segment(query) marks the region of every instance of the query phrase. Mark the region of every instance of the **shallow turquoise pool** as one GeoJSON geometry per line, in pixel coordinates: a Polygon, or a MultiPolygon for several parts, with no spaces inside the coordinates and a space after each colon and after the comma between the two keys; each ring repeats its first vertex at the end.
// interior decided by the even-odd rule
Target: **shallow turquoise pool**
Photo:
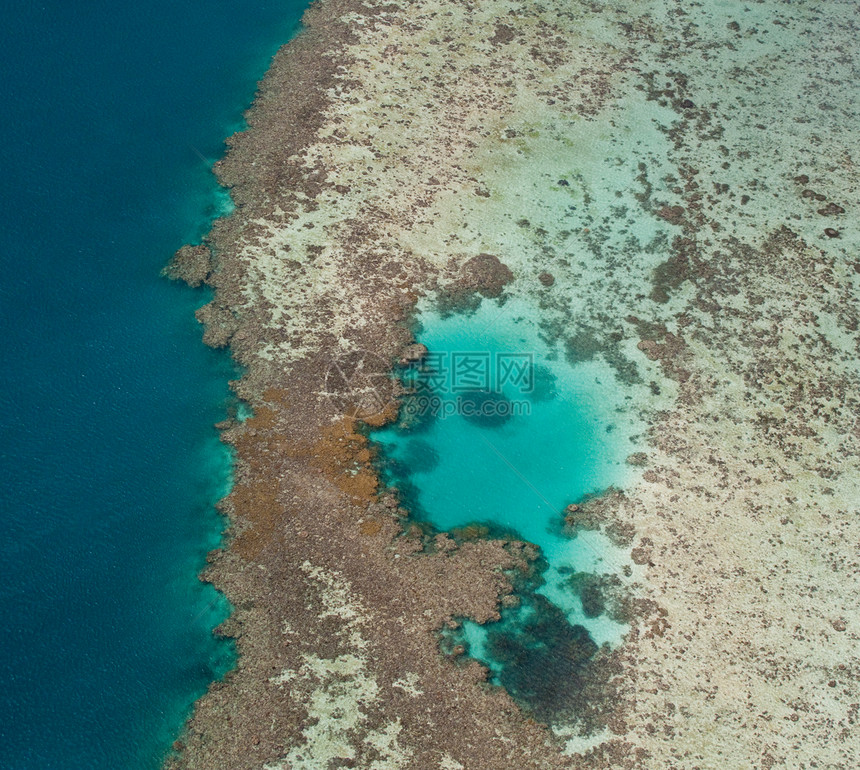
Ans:
{"type": "Polygon", "coordinates": [[[558,637],[592,653],[598,645],[618,643],[627,627],[590,607],[583,607],[580,573],[615,574],[622,569],[628,557],[599,532],[581,531],[573,538],[563,531],[565,506],[612,486],[623,487],[632,473],[625,459],[638,448],[635,439],[641,427],[631,410],[632,397],[601,358],[573,364],[565,356],[563,346],[546,342],[529,301],[521,299],[502,303],[486,301],[474,312],[444,316],[432,311],[422,313],[418,338],[430,351],[422,363],[400,373],[413,393],[405,399],[398,423],[372,433],[379,446],[383,478],[398,489],[412,515],[444,531],[485,523],[493,533],[506,532],[540,546],[543,558],[539,577],[520,587],[522,605],[505,611],[501,622],[482,627],[467,621],[459,633],[470,654],[488,664],[502,683],[517,673],[507,655],[500,654],[499,644],[509,647],[526,634],[532,654],[537,646],[549,653],[558,637]]]}

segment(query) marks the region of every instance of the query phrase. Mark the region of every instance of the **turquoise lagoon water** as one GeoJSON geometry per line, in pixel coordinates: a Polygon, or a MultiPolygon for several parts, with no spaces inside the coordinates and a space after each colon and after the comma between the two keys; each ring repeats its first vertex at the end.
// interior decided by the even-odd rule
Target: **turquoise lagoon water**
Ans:
{"type": "Polygon", "coordinates": [[[575,669],[560,671],[558,666],[589,657],[599,645],[618,643],[627,627],[584,603],[575,581],[584,574],[617,575],[628,561],[625,554],[598,531],[580,531],[574,538],[563,531],[565,506],[612,486],[623,486],[632,472],[625,459],[639,448],[635,439],[642,426],[631,412],[631,396],[600,357],[572,364],[562,347],[547,343],[537,323],[537,309],[526,299],[511,299],[503,304],[485,300],[475,312],[443,315],[428,309],[420,315],[421,329],[417,337],[430,351],[423,364],[401,373],[413,393],[404,401],[400,422],[372,433],[380,448],[382,476],[400,492],[412,514],[441,530],[454,530],[474,524],[485,524],[491,532],[513,534],[540,547],[543,559],[539,573],[519,587],[522,605],[503,611],[502,621],[481,626],[467,620],[459,634],[470,654],[488,664],[499,681],[539,709],[557,695],[556,686],[575,688],[575,669]]]}
{"type": "Polygon", "coordinates": [[[201,237],[224,203],[209,166],[223,152],[223,138],[237,127],[272,54],[295,30],[304,1],[114,3],[98,0],[76,3],[11,1],[4,4],[0,73],[3,186],[0,190],[0,343],[4,375],[0,383],[0,526],[0,607],[6,630],[0,652],[0,769],[9,770],[156,768],[179,731],[193,701],[233,662],[232,647],[210,633],[228,610],[218,593],[197,579],[207,551],[217,545],[223,524],[212,507],[230,482],[230,459],[212,427],[231,405],[226,381],[236,375],[227,355],[204,348],[193,312],[207,297],[159,278],[160,269],[183,242],[201,237]]]}

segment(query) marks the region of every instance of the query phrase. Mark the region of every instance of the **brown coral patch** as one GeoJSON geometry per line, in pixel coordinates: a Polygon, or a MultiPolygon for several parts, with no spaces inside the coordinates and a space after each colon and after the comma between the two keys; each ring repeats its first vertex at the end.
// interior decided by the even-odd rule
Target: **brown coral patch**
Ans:
{"type": "Polygon", "coordinates": [[[234,487],[225,501],[225,508],[242,511],[241,526],[234,533],[233,548],[242,558],[250,559],[258,555],[262,547],[271,540],[276,527],[283,519],[285,512],[284,506],[278,501],[278,481],[266,472],[269,450],[286,450],[289,445],[279,428],[278,412],[283,410],[287,402],[287,391],[273,388],[267,390],[263,395],[265,402],[256,409],[254,415],[242,424],[231,428],[223,434],[224,440],[232,444],[243,459],[234,487]]]}
{"type": "Polygon", "coordinates": [[[227,503],[243,513],[241,530],[236,533],[232,544],[233,550],[245,559],[251,559],[257,556],[263,547],[271,541],[277,525],[283,516],[284,510],[277,499],[277,484],[266,479],[258,479],[248,482],[237,484],[227,499],[227,503]]]}
{"type": "Polygon", "coordinates": [[[199,287],[210,276],[212,255],[208,247],[204,245],[184,245],[175,254],[167,266],[163,269],[162,274],[173,280],[183,281],[193,288],[199,287]]]}
{"type": "Polygon", "coordinates": [[[462,267],[462,277],[459,282],[463,289],[476,291],[488,298],[496,298],[500,296],[506,285],[512,281],[514,277],[510,269],[495,255],[483,253],[468,260],[462,267]]]}
{"type": "Polygon", "coordinates": [[[364,521],[360,525],[359,530],[362,535],[371,536],[378,534],[382,529],[382,525],[377,519],[369,519],[364,521]]]}
{"type": "Polygon", "coordinates": [[[675,205],[677,206],[664,206],[657,211],[656,215],[660,218],[670,223],[670,224],[679,225],[683,222],[685,211],[684,207],[675,205]]]}
{"type": "Polygon", "coordinates": [[[346,417],[337,423],[321,430],[319,439],[313,447],[311,452],[314,466],[339,488],[348,495],[354,503],[375,501],[379,484],[377,476],[370,463],[372,456],[368,446],[367,438],[356,431],[356,421],[346,417]]]}
{"type": "Polygon", "coordinates": [[[509,43],[515,39],[517,35],[517,31],[509,25],[501,23],[497,23],[494,32],[493,36],[489,38],[489,42],[494,45],[503,45],[509,43]]]}
{"type": "Polygon", "coordinates": [[[593,530],[601,529],[618,544],[626,547],[632,543],[635,533],[635,529],[628,519],[623,517],[623,508],[627,497],[619,490],[611,487],[601,494],[587,496],[578,503],[569,505],[565,510],[565,524],[574,532],[579,529],[593,530]]]}
{"type": "Polygon", "coordinates": [[[371,427],[381,427],[396,420],[399,408],[397,403],[393,400],[386,403],[382,409],[377,411],[372,414],[366,414],[360,413],[356,415],[357,419],[371,427]]]}

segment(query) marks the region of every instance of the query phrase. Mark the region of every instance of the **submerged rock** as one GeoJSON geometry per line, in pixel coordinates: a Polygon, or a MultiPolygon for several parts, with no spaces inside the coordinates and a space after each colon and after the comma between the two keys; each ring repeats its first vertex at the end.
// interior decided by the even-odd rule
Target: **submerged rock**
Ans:
{"type": "MultiPolygon", "coordinates": [[[[599,649],[584,626],[570,624],[564,614],[544,597],[528,591],[522,601],[529,611],[520,615],[520,622],[514,625],[504,623],[488,629],[487,650],[498,668],[496,679],[518,701],[529,709],[537,719],[552,723],[564,716],[576,715],[582,718],[586,716],[588,700],[582,694],[602,678],[591,664],[599,649]]],[[[591,699],[589,705],[591,710],[598,709],[597,699],[591,699]]],[[[520,613],[515,607],[508,612],[520,613]]]]}
{"type": "Polygon", "coordinates": [[[401,353],[399,360],[401,365],[418,362],[425,358],[428,352],[428,350],[426,346],[420,343],[412,343],[405,348],[401,353]]]}
{"type": "Polygon", "coordinates": [[[589,578],[583,582],[580,588],[580,597],[582,604],[583,612],[587,618],[595,618],[606,612],[606,600],[599,577],[595,576],[589,576],[589,578]]]}
{"type": "Polygon", "coordinates": [[[196,319],[205,327],[203,338],[205,344],[214,348],[221,348],[226,346],[231,340],[238,328],[238,321],[229,309],[219,305],[215,300],[198,309],[195,314],[196,319]]]}
{"type": "Polygon", "coordinates": [[[464,288],[474,290],[488,298],[496,298],[500,296],[506,285],[512,281],[514,277],[512,271],[495,255],[483,253],[468,260],[462,267],[462,277],[460,283],[464,288]]]}
{"type": "Polygon", "coordinates": [[[846,211],[842,206],[831,202],[826,206],[822,208],[817,211],[818,214],[824,216],[830,216],[842,214],[846,211]]]}
{"type": "Polygon", "coordinates": [[[490,391],[481,390],[464,393],[460,398],[459,410],[461,414],[467,421],[485,428],[496,428],[500,427],[510,420],[514,413],[514,405],[504,394],[490,391]]]}
{"type": "Polygon", "coordinates": [[[162,270],[162,274],[173,280],[183,281],[193,288],[199,287],[207,278],[211,271],[211,261],[212,255],[210,249],[204,245],[184,245],[175,254],[166,267],[162,270]]]}
{"type": "Polygon", "coordinates": [[[482,298],[495,299],[501,296],[505,286],[513,280],[514,276],[512,272],[496,255],[481,253],[462,264],[457,271],[456,277],[450,283],[440,286],[437,296],[437,308],[443,315],[474,312],[480,305],[482,298]]]}
{"type": "Polygon", "coordinates": [[[515,39],[517,35],[516,29],[512,26],[501,23],[497,23],[495,27],[494,34],[489,40],[490,43],[494,45],[501,45],[509,43],[515,39]]]}
{"type": "Polygon", "coordinates": [[[664,206],[656,212],[658,217],[670,223],[670,224],[679,225],[682,223],[685,212],[684,206],[664,206]]]}
{"type": "Polygon", "coordinates": [[[595,356],[602,352],[606,346],[605,341],[597,330],[592,328],[583,328],[565,342],[565,353],[568,360],[573,364],[579,363],[592,360],[595,356]]]}

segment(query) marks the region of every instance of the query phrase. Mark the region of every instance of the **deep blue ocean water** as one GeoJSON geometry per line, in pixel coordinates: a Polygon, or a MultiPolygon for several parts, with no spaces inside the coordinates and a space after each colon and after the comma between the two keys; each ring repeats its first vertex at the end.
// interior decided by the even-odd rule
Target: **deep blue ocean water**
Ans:
{"type": "Polygon", "coordinates": [[[3,38],[0,48],[0,170],[0,310],[2,362],[0,440],[0,608],[6,629],[0,651],[0,768],[156,768],[195,700],[232,662],[232,648],[209,633],[228,609],[215,591],[196,580],[207,550],[216,545],[222,524],[211,506],[229,484],[229,460],[212,427],[228,407],[227,379],[234,375],[227,355],[205,349],[192,313],[207,297],[158,277],[160,268],[183,242],[200,237],[223,201],[206,162],[220,157],[223,137],[236,129],[273,52],[293,33],[306,3],[300,0],[120,3],[7,0],[2,6],[3,38]]]}

